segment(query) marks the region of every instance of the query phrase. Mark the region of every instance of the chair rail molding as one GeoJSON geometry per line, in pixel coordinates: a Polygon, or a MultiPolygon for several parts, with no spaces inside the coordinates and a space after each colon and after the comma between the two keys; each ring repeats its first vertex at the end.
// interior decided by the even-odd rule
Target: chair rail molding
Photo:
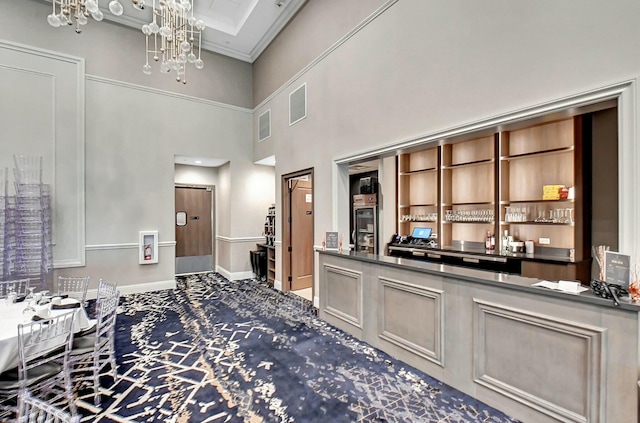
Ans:
{"type": "MultiPolygon", "coordinates": [[[[111,250],[136,249],[140,248],[138,243],[120,243],[118,244],[100,244],[86,245],[85,248],[88,251],[111,250]]],[[[167,247],[175,247],[177,241],[164,241],[162,242],[158,242],[158,248],[167,247]]]]}

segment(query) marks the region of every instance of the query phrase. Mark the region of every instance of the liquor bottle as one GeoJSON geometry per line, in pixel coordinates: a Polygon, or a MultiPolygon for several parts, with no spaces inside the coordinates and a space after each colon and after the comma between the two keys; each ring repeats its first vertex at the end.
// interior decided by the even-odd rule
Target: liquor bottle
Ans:
{"type": "Polygon", "coordinates": [[[485,249],[487,250],[491,250],[491,232],[489,231],[487,231],[485,242],[485,249]]]}
{"type": "Polygon", "coordinates": [[[509,253],[510,249],[509,243],[509,239],[508,230],[504,230],[504,235],[502,239],[502,249],[503,253],[509,253]]]}

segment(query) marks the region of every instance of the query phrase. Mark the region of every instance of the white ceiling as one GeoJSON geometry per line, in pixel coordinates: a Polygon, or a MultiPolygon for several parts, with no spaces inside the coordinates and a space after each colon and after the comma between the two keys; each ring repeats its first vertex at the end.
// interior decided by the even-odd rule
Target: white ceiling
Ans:
{"type": "MultiPolygon", "coordinates": [[[[295,14],[306,0],[193,0],[194,16],[204,21],[206,28],[202,35],[202,48],[247,62],[251,63],[255,60],[295,14]]],[[[145,24],[151,22],[151,9],[154,0],[145,0],[145,9],[141,11],[133,8],[129,0],[120,0],[124,8],[123,16],[114,16],[108,10],[108,1],[99,3],[104,12],[105,18],[121,24],[139,29],[145,24]]],[[[160,0],[155,0],[157,5],[160,0]]]]}
{"type": "Polygon", "coordinates": [[[351,175],[364,173],[378,170],[379,166],[379,160],[371,160],[373,161],[361,162],[349,165],[349,174],[351,175]]]}
{"type": "Polygon", "coordinates": [[[174,163],[179,164],[195,166],[210,167],[219,167],[230,161],[227,159],[221,159],[198,157],[186,156],[178,155],[174,155],[174,163]]]}

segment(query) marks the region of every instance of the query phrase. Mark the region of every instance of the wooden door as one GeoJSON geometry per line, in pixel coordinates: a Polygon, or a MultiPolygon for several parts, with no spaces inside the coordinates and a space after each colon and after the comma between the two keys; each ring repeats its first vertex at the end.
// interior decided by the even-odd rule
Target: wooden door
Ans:
{"type": "Polygon", "coordinates": [[[299,180],[292,180],[291,201],[291,290],[297,290],[311,287],[313,282],[313,198],[311,181],[299,180]]]}
{"type": "Polygon", "coordinates": [[[175,233],[177,262],[181,263],[181,269],[177,269],[177,273],[181,273],[211,270],[213,246],[212,235],[212,192],[210,188],[202,187],[175,187],[175,200],[176,220],[175,233]],[[178,260],[181,258],[189,258],[184,260],[178,260]]]}

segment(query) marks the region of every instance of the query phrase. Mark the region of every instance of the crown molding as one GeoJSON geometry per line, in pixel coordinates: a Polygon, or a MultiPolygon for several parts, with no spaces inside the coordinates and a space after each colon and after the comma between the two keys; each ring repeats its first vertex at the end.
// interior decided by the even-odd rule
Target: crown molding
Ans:
{"type": "Polygon", "coordinates": [[[85,76],[86,80],[127,88],[175,98],[199,103],[211,106],[223,108],[250,114],[253,113],[251,109],[219,102],[182,94],[145,86],[93,75],[86,74],[85,76]]]}

